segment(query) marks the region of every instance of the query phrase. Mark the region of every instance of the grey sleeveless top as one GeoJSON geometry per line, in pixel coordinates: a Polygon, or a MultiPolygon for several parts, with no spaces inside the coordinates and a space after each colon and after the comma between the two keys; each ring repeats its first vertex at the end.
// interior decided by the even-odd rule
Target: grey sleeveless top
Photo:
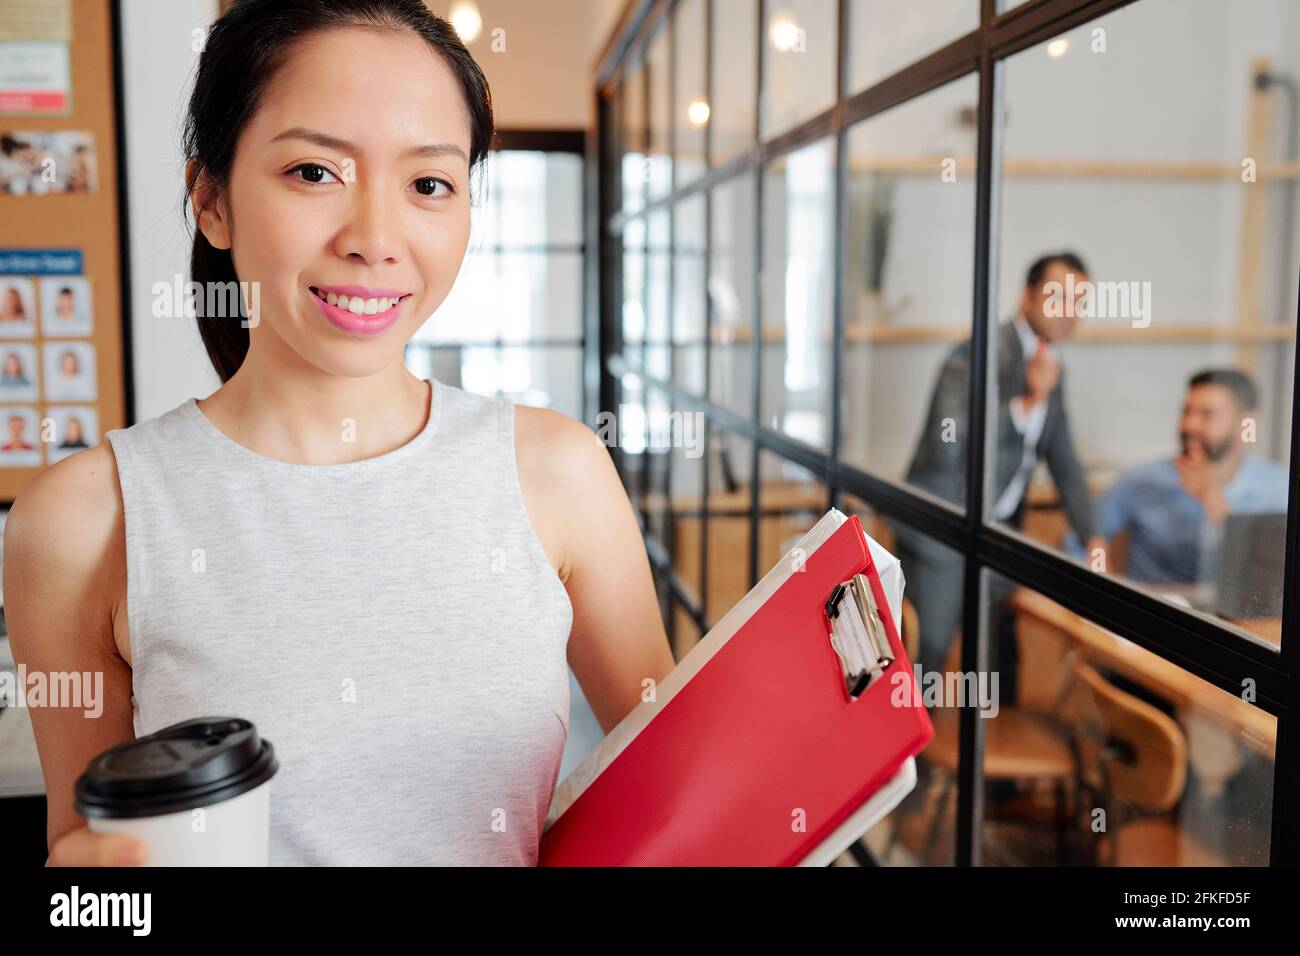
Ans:
{"type": "Polygon", "coordinates": [[[275,748],[281,768],[271,782],[270,864],[275,865],[533,865],[568,733],[570,701],[566,650],[573,614],[567,591],[548,561],[524,507],[514,450],[514,405],[506,398],[482,397],[431,379],[430,415],[419,436],[391,452],[349,464],[313,465],[280,462],[245,448],[221,432],[191,399],[161,416],[106,433],[116,458],[124,505],[135,734],[140,736],[192,717],[235,716],[250,719],[275,748]]]}

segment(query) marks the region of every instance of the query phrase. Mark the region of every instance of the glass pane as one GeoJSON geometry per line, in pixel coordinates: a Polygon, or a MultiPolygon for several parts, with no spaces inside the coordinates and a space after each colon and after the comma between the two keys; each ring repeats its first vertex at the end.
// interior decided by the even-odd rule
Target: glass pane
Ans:
{"type": "Polygon", "coordinates": [[[647,479],[646,511],[648,534],[666,546],[669,518],[669,473],[673,435],[671,427],[671,403],[669,397],[653,386],[649,387],[646,405],[647,417],[645,466],[647,479]]]}
{"type": "Polygon", "coordinates": [[[675,134],[675,167],[679,186],[697,178],[705,169],[705,134],[710,115],[706,86],[706,5],[704,0],[686,0],[676,8],[674,28],[676,82],[674,95],[673,118],[675,134]]]}
{"type": "Polygon", "coordinates": [[[648,264],[645,369],[647,375],[653,378],[668,379],[671,374],[669,298],[669,273],[670,259],[669,236],[669,215],[667,209],[659,208],[648,215],[648,264]]]}
{"type": "MultiPolygon", "coordinates": [[[[1246,866],[1268,864],[1277,722],[1270,714],[1071,612],[1041,594],[994,574],[987,574],[990,671],[985,682],[968,681],[985,726],[983,860],[986,865],[1246,866]]],[[[936,714],[936,745],[960,711],[954,706],[936,714]]]]}
{"type": "Polygon", "coordinates": [[[710,153],[713,165],[725,163],[753,145],[756,137],[758,3],[753,0],[713,0],[711,87],[713,98],[710,108],[711,140],[710,153]]]}
{"type": "MultiPolygon", "coordinates": [[[[670,518],[665,545],[672,561],[674,570],[684,592],[696,606],[700,605],[702,597],[701,537],[703,532],[705,416],[702,412],[675,405],[660,440],[669,442],[670,446],[666,485],[670,494],[670,518]]],[[[699,638],[696,628],[696,636],[688,643],[675,645],[684,650],[699,638]]],[[[678,641],[690,634],[677,634],[678,641]]]]}
{"type": "Polygon", "coordinates": [[[671,618],[672,612],[672,607],[674,603],[669,582],[666,577],[655,571],[653,576],[660,614],[666,628],[671,618]]]}
{"type": "Polygon", "coordinates": [[[672,159],[670,147],[671,110],[670,95],[671,86],[669,32],[666,28],[660,28],[650,44],[647,59],[650,87],[649,100],[648,199],[653,201],[669,193],[672,188],[672,159]]]}
{"type": "Polygon", "coordinates": [[[705,390],[705,358],[707,290],[705,216],[706,196],[700,192],[676,204],[674,215],[674,249],[672,338],[674,343],[673,374],[674,383],[702,396],[705,390]]]}
{"type": "Polygon", "coordinates": [[[849,36],[848,90],[851,94],[872,85],[977,28],[979,24],[979,0],[926,0],[925,4],[908,0],[851,0],[849,11],[849,36]]]}
{"type": "Polygon", "coordinates": [[[644,207],[647,172],[646,144],[645,76],[640,63],[629,67],[622,88],[622,158],[621,179],[623,190],[623,210],[636,211],[644,207]]]}
{"type": "Polygon", "coordinates": [[[999,435],[988,442],[995,476],[989,503],[995,518],[1103,573],[1117,574],[1174,603],[1237,625],[1250,638],[1276,648],[1280,630],[1296,319],[1296,218],[1300,210],[1273,118],[1288,100],[1279,84],[1255,83],[1256,72],[1300,58],[1300,12],[1292,5],[1262,7],[1217,0],[1143,0],[1016,55],[1006,63],[1007,124],[1005,128],[996,340],[999,435]]]}
{"type": "Polygon", "coordinates": [[[627,221],[622,232],[623,257],[622,262],[622,321],[623,357],[632,368],[639,368],[642,362],[647,320],[645,286],[646,280],[645,219],[639,218],[627,221]]]}
{"type": "Polygon", "coordinates": [[[746,594],[755,582],[750,575],[749,555],[751,538],[750,517],[752,501],[752,444],[741,436],[711,427],[706,446],[709,459],[706,519],[708,523],[705,614],[711,626],[746,594]]]}
{"type": "Polygon", "coordinates": [[[833,204],[834,149],[832,139],[822,139],[773,162],[764,178],[762,353],[761,423],[817,448],[826,448],[828,438],[833,276],[835,256],[833,204]]]}
{"type": "Polygon", "coordinates": [[[578,252],[521,252],[488,250],[469,251],[448,297],[413,336],[413,341],[474,343],[492,341],[499,338],[509,343],[541,339],[580,339],[582,335],[582,254],[578,252]]]}
{"type": "Polygon", "coordinates": [[[472,228],[469,246],[470,251],[491,250],[500,247],[578,246],[582,240],[582,155],[519,150],[491,151],[488,161],[488,185],[483,203],[472,210],[472,228]]]}
{"type": "Polygon", "coordinates": [[[759,495],[759,578],[768,572],[828,510],[829,499],[826,485],[814,474],[799,464],[769,451],[761,450],[759,460],[760,472],[759,495]]]}
{"type": "Polygon", "coordinates": [[[842,460],[890,479],[904,479],[958,506],[964,506],[969,333],[973,295],[973,249],[975,201],[975,128],[959,120],[967,110],[974,111],[978,95],[977,79],[971,75],[851,127],[846,137],[847,269],[844,293],[845,329],[842,460]]]}
{"type": "Polygon", "coordinates": [[[764,3],[763,40],[764,71],[762,97],[761,128],[763,138],[768,139],[830,108],[836,98],[837,26],[837,4],[826,0],[768,0],[764,3]]]}
{"type": "Polygon", "coordinates": [[[582,418],[582,355],[580,347],[469,347],[443,346],[428,348],[411,345],[409,367],[476,394],[509,396],[514,403],[553,409],[575,418],[582,418]]]}
{"type": "MultiPolygon", "coordinates": [[[[922,675],[946,665],[950,654],[956,654],[954,668],[960,665],[958,634],[962,613],[962,555],[898,520],[886,519],[855,495],[844,494],[842,511],[860,516],[865,532],[899,559],[905,579],[902,621],[896,622],[911,664],[922,667],[922,675]],[[931,639],[936,633],[947,633],[948,639],[931,639]]],[[[866,844],[880,865],[953,865],[955,857],[955,802],[946,790],[951,784],[956,763],[956,733],[948,740],[939,740],[917,757],[918,784],[898,808],[866,834],[866,844]]]]}
{"type": "Polygon", "coordinates": [[[550,152],[544,154],[546,167],[545,176],[546,187],[551,193],[547,201],[546,224],[545,232],[548,244],[581,246],[584,240],[584,200],[585,156],[578,154],[550,152]]]}
{"type": "Polygon", "coordinates": [[[711,373],[709,391],[711,401],[748,420],[753,417],[752,392],[752,372],[755,264],[755,175],[750,172],[720,184],[712,190],[711,237],[708,290],[713,322],[710,355],[711,373]]]}
{"type": "Polygon", "coordinates": [[[639,374],[627,373],[618,382],[619,405],[604,437],[607,442],[615,441],[621,453],[621,466],[619,472],[635,511],[643,524],[646,520],[646,503],[644,474],[648,433],[645,385],[639,374]]]}
{"type": "Polygon", "coordinates": [[[694,619],[680,603],[674,602],[674,619],[669,627],[670,640],[675,660],[680,661],[700,640],[704,636],[694,619]]]}

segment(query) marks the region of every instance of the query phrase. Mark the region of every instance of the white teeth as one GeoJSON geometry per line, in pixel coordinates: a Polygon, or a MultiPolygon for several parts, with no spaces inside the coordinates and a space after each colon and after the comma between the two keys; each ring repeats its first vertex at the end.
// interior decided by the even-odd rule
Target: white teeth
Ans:
{"type": "Polygon", "coordinates": [[[318,290],[313,290],[325,301],[343,310],[360,315],[373,315],[386,312],[395,306],[401,301],[400,297],[381,297],[368,299],[356,296],[341,295],[331,292],[325,292],[318,290]]]}

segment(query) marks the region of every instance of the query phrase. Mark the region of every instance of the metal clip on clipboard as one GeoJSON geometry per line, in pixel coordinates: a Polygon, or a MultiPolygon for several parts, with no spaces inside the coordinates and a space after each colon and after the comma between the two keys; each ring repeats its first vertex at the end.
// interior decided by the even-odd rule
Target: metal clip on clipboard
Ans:
{"type": "Polygon", "coordinates": [[[869,582],[865,575],[860,573],[836,586],[824,607],[831,626],[830,642],[840,661],[847,690],[851,698],[856,699],[895,659],[869,582]]]}

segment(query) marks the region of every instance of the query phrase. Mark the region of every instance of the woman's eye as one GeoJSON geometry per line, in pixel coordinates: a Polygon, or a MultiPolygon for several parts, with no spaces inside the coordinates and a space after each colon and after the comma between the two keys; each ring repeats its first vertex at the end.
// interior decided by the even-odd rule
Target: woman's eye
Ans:
{"type": "Polygon", "coordinates": [[[445,180],[433,177],[425,177],[416,181],[415,185],[417,190],[421,195],[439,198],[445,197],[455,192],[450,183],[445,180]],[[437,186],[442,185],[446,191],[441,194],[435,192],[437,186]]]}
{"type": "Polygon", "coordinates": [[[332,172],[319,164],[311,163],[304,163],[292,168],[288,173],[293,174],[301,172],[301,180],[311,184],[321,184],[327,181],[322,178],[326,176],[331,177],[335,182],[339,181],[332,172]]]}

